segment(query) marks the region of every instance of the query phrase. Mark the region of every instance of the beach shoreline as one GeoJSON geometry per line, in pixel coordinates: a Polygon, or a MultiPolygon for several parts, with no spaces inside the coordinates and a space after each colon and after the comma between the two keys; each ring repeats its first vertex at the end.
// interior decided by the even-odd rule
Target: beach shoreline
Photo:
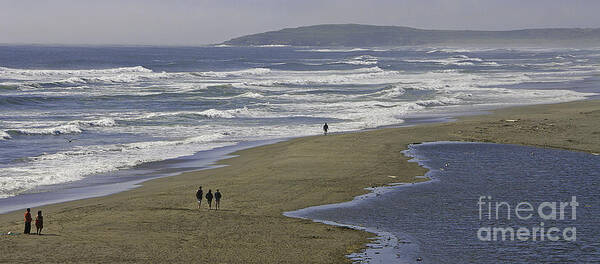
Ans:
{"type": "MultiPolygon", "coordinates": [[[[409,127],[389,128],[353,133],[297,138],[274,144],[260,146],[235,152],[235,157],[219,161],[215,165],[230,165],[210,170],[187,172],[176,176],[156,179],[144,182],[142,187],[106,196],[44,206],[48,223],[47,232],[54,235],[34,239],[27,236],[2,236],[2,252],[8,252],[0,261],[19,262],[42,260],[53,262],[74,261],[93,262],[97,261],[136,262],[190,261],[255,262],[272,263],[279,262],[349,262],[345,255],[360,251],[372,235],[368,233],[285,217],[283,213],[313,206],[343,202],[365,193],[364,187],[381,186],[395,182],[419,182],[427,170],[408,161],[402,153],[408,143],[448,140],[494,142],[558,148],[598,153],[600,149],[597,127],[600,114],[600,100],[587,100],[560,104],[517,107],[495,110],[488,115],[458,117],[456,122],[424,124],[409,127]],[[200,183],[207,189],[220,186],[224,193],[224,211],[194,210],[193,193],[200,183]],[[35,254],[15,250],[21,246],[32,246],[35,254]],[[217,220],[219,226],[205,228],[206,224],[217,220]],[[40,244],[39,240],[53,242],[40,244]],[[235,247],[237,252],[228,252],[235,247]]],[[[0,214],[0,232],[19,231],[22,225],[20,212],[0,214]]]]}
{"type": "Polygon", "coordinates": [[[60,203],[110,195],[140,187],[144,182],[159,178],[175,176],[185,172],[191,172],[216,168],[224,165],[215,165],[218,161],[234,157],[229,154],[237,151],[258,146],[272,144],[286,140],[286,138],[273,139],[239,142],[233,145],[228,145],[208,150],[200,151],[192,155],[143,164],[139,167],[113,172],[90,176],[81,180],[56,186],[46,186],[40,191],[30,192],[0,199],[0,214],[4,214],[30,207],[37,207],[60,203]]]}
{"type": "MultiPolygon", "coordinates": [[[[238,142],[233,144],[197,152],[193,155],[146,163],[139,166],[118,171],[89,176],[77,181],[40,187],[18,195],[0,199],[0,215],[31,207],[37,207],[60,203],[110,195],[140,187],[143,182],[164,177],[176,176],[182,173],[191,172],[216,168],[224,165],[216,165],[217,162],[233,157],[231,153],[250,148],[277,143],[300,137],[285,137],[281,138],[264,139],[238,142]]],[[[471,112],[452,112],[445,116],[438,115],[410,117],[403,119],[401,123],[380,127],[351,131],[332,132],[331,135],[340,134],[365,132],[380,129],[405,127],[431,123],[453,122],[458,116],[469,116],[489,113],[482,110],[476,110],[471,112]]]]}
{"type": "MultiPolygon", "coordinates": [[[[400,238],[389,232],[380,230],[376,227],[370,226],[363,226],[347,224],[313,217],[309,216],[311,212],[327,209],[343,209],[345,207],[351,207],[367,200],[377,199],[377,197],[387,192],[395,191],[404,188],[408,188],[425,184],[436,182],[435,178],[428,177],[429,171],[422,178],[427,180],[416,183],[405,183],[401,182],[388,184],[384,186],[371,187],[363,188],[370,193],[357,196],[350,201],[333,204],[318,205],[284,213],[282,214],[288,217],[303,219],[338,227],[347,228],[370,233],[374,235],[360,252],[353,252],[346,255],[352,262],[365,263],[393,263],[399,261],[403,263],[414,260],[414,249],[416,246],[415,241],[406,238],[406,233],[400,238]],[[398,252],[406,253],[408,254],[400,256],[398,252]]],[[[417,162],[417,157],[413,157],[409,162],[417,162]]],[[[431,169],[420,163],[418,164],[424,168],[431,169]]]]}

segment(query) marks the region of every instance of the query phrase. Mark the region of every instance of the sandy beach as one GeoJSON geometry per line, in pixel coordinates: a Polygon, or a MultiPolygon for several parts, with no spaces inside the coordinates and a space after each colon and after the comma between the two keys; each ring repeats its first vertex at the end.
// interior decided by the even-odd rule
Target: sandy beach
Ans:
{"type": "MultiPolygon", "coordinates": [[[[373,234],[286,217],[281,213],[316,205],[344,202],[367,192],[364,188],[398,182],[416,182],[424,179],[414,178],[427,172],[401,153],[409,143],[451,140],[508,143],[600,153],[600,100],[587,100],[560,104],[517,107],[496,110],[486,115],[460,117],[456,122],[425,124],[410,127],[388,128],[363,132],[305,137],[235,152],[236,157],[220,161],[225,167],[188,173],[144,182],[139,188],[104,197],[87,199],[35,208],[31,211],[43,210],[45,217],[44,235],[0,235],[0,262],[14,263],[37,262],[69,263],[146,262],[231,263],[342,263],[349,262],[345,255],[360,250],[373,234]],[[220,189],[224,196],[221,210],[198,209],[194,194],[200,184],[205,191],[220,189]]],[[[23,231],[23,211],[0,215],[0,233],[23,231]]]]}

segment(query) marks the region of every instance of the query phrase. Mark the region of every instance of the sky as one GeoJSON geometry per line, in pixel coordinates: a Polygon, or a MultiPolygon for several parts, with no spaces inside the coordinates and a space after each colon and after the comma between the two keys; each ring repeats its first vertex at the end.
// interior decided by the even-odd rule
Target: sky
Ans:
{"type": "Polygon", "coordinates": [[[239,36],[284,28],[319,24],[348,23],[406,26],[427,29],[467,29],[498,30],[557,27],[600,27],[600,1],[596,0],[364,0],[214,0],[104,0],[100,1],[82,0],[0,0],[0,43],[39,44],[106,44],[129,45],[141,44],[150,45],[197,45],[218,43],[239,36]]]}

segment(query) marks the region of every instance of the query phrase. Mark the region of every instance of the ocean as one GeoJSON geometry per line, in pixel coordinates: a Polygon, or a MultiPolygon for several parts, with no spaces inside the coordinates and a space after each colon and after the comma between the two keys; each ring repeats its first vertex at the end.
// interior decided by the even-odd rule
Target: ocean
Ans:
{"type": "Polygon", "coordinates": [[[600,91],[600,49],[549,49],[533,48],[511,49],[403,47],[393,48],[328,48],[273,46],[249,47],[214,46],[191,47],[29,46],[0,46],[0,199],[69,188],[75,183],[99,183],[88,179],[117,178],[125,171],[143,168],[156,163],[193,156],[200,152],[229,147],[250,142],[319,134],[326,121],[333,133],[400,125],[413,117],[442,117],[509,106],[574,101],[596,96],[600,91]]]}

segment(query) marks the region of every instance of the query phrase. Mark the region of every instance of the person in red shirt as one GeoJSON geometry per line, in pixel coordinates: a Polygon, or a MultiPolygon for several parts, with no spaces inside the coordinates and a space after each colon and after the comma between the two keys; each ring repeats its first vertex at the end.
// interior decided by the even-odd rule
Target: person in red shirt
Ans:
{"type": "Polygon", "coordinates": [[[31,229],[31,225],[32,219],[30,212],[30,208],[27,208],[24,216],[25,224],[24,234],[30,234],[31,229]]]}

